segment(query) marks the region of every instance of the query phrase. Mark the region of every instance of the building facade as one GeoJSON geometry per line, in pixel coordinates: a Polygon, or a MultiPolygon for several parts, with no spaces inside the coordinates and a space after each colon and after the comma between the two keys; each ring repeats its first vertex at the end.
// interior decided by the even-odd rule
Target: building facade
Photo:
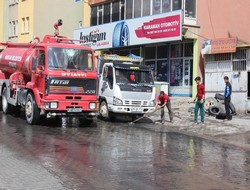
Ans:
{"type": "Polygon", "coordinates": [[[232,84],[232,97],[231,99],[238,113],[245,113],[250,112],[250,44],[250,33],[248,28],[250,24],[248,7],[250,6],[250,1],[246,0],[239,1],[229,0],[222,0],[218,1],[214,0],[208,1],[201,1],[199,6],[198,15],[201,28],[200,27],[201,40],[199,40],[199,49],[203,48],[201,52],[204,59],[204,64],[206,93],[206,97],[214,97],[216,93],[224,94],[225,84],[223,80],[224,76],[228,76],[231,84],[232,84]],[[235,40],[233,45],[233,40],[235,40]]]}
{"type": "Polygon", "coordinates": [[[83,16],[83,9],[82,5],[74,1],[64,0],[45,0],[41,1],[33,0],[0,0],[0,40],[2,42],[10,41],[13,42],[28,42],[33,40],[34,36],[40,37],[42,39],[45,34],[54,34],[54,23],[61,19],[63,20],[63,25],[60,29],[60,34],[72,38],[74,29],[78,28],[83,16]]]}
{"type": "Polygon", "coordinates": [[[88,17],[84,13],[83,28],[79,28],[74,31],[74,38],[83,41],[79,44],[90,46],[101,53],[109,53],[121,55],[127,55],[130,53],[141,56],[145,59],[143,64],[151,66],[156,81],[169,83],[169,93],[173,96],[192,96],[196,90],[193,86],[193,79],[198,73],[198,38],[197,34],[199,30],[197,23],[197,0],[118,0],[114,1],[106,0],[91,0],[87,3],[83,3],[84,7],[91,13],[88,17]]]}

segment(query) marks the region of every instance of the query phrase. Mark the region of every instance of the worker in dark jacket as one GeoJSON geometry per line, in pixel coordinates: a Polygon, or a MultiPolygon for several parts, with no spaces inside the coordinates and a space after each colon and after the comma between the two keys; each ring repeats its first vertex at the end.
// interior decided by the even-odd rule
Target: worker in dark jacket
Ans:
{"type": "Polygon", "coordinates": [[[228,120],[232,120],[232,117],[230,113],[230,105],[231,99],[232,87],[229,81],[229,80],[228,76],[225,76],[224,79],[226,85],[225,87],[224,98],[225,96],[224,102],[225,102],[226,118],[228,120]]]}
{"type": "Polygon", "coordinates": [[[172,124],[173,120],[173,113],[171,108],[171,104],[169,96],[163,91],[160,91],[160,93],[157,97],[156,101],[156,105],[155,109],[159,109],[158,105],[159,107],[160,105],[161,111],[161,122],[163,123],[165,120],[164,113],[165,115],[164,109],[165,105],[167,107],[169,114],[170,121],[172,124]]]}

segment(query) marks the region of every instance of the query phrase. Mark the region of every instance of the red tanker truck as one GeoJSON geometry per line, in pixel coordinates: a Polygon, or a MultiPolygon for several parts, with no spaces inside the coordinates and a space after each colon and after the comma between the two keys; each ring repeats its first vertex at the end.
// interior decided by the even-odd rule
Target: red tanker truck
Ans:
{"type": "Polygon", "coordinates": [[[63,25],[60,19],[55,25],[55,35],[45,35],[42,41],[36,37],[34,42],[26,43],[0,43],[0,46],[6,47],[0,51],[0,88],[1,106],[3,113],[20,113],[21,109],[25,111],[26,121],[30,124],[38,124],[42,116],[46,116],[46,118],[53,118],[57,116],[74,117],[78,117],[84,120],[92,120],[96,115],[98,111],[97,86],[97,75],[93,49],[89,47],[76,45],[73,40],[63,36],[59,36],[58,26],[63,25]]]}

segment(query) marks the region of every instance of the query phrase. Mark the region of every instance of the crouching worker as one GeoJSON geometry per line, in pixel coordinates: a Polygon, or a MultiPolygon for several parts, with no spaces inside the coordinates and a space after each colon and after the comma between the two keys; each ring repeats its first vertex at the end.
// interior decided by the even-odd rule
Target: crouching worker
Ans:
{"type": "Polygon", "coordinates": [[[163,91],[160,91],[160,93],[157,97],[156,100],[156,104],[155,109],[161,109],[161,122],[163,123],[165,121],[164,112],[164,107],[166,106],[168,110],[169,114],[170,121],[172,124],[173,120],[173,113],[171,109],[171,104],[169,96],[163,91]]]}

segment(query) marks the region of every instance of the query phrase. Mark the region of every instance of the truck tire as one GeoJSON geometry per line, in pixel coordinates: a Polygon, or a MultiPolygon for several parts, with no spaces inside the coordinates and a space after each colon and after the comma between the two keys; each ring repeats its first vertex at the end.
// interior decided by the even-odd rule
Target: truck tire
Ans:
{"type": "Polygon", "coordinates": [[[222,100],[226,99],[225,98],[224,95],[217,93],[215,95],[215,99],[222,100]]]}
{"type": "Polygon", "coordinates": [[[112,41],[113,41],[112,45],[113,47],[117,47],[128,46],[129,44],[129,29],[127,24],[124,21],[122,22],[117,23],[114,29],[113,33],[113,37],[112,41]]]}
{"type": "Polygon", "coordinates": [[[108,107],[106,101],[102,101],[100,107],[99,112],[100,118],[104,120],[108,120],[110,121],[114,119],[114,117],[112,113],[108,110],[108,107]]]}
{"type": "Polygon", "coordinates": [[[40,116],[39,109],[36,102],[34,95],[32,93],[28,93],[27,98],[26,96],[25,109],[25,114],[27,123],[31,125],[36,124],[38,124],[40,120],[40,116]]]}
{"type": "MultiPolygon", "coordinates": [[[[236,111],[235,107],[231,101],[229,105],[230,113],[232,115],[236,115],[236,111]]],[[[225,112],[225,106],[224,101],[221,101],[216,105],[221,107],[223,112],[225,112]]]]}
{"type": "Polygon", "coordinates": [[[226,114],[224,113],[218,113],[220,114],[216,115],[216,119],[226,119],[226,114]]]}
{"type": "Polygon", "coordinates": [[[206,110],[207,110],[212,106],[217,106],[217,100],[216,99],[212,97],[209,97],[205,99],[204,108],[206,110]]]}
{"type": "Polygon", "coordinates": [[[231,113],[231,115],[236,115],[236,110],[232,102],[230,102],[229,106],[231,113]]]}
{"type": "Polygon", "coordinates": [[[11,109],[11,105],[8,103],[7,98],[7,89],[5,86],[2,93],[2,109],[3,113],[8,114],[9,114],[11,109]]]}
{"type": "Polygon", "coordinates": [[[220,114],[221,110],[222,110],[221,107],[217,106],[211,106],[209,109],[209,114],[215,116],[219,114],[220,114]]]}

